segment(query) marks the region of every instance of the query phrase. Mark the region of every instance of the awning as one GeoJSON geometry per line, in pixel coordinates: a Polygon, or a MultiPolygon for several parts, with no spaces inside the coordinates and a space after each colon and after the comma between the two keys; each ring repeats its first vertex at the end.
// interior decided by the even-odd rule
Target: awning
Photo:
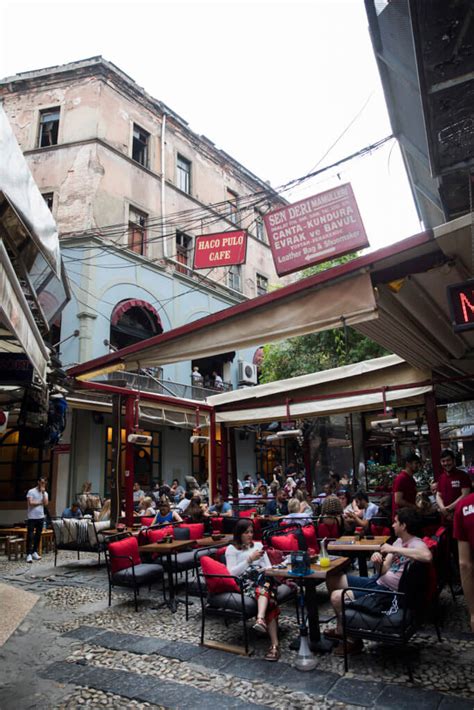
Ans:
{"type": "Polygon", "coordinates": [[[120,302],[114,309],[111,318],[111,325],[116,325],[122,316],[131,308],[138,307],[142,308],[148,311],[156,318],[157,322],[161,325],[161,320],[157,311],[152,305],[143,300],[137,299],[130,299],[120,302]]]}
{"type": "Polygon", "coordinates": [[[46,382],[46,367],[49,356],[49,352],[45,346],[40,332],[31,313],[30,307],[24,295],[4,245],[0,240],[0,351],[13,353],[22,352],[26,354],[42,381],[46,382]]]}
{"type": "Polygon", "coordinates": [[[327,274],[319,274],[274,292],[218,312],[187,325],[167,332],[108,355],[71,368],[68,373],[79,379],[90,379],[106,370],[123,369],[135,369],[163,365],[181,361],[194,360],[234,350],[239,350],[290,337],[324,330],[345,324],[349,326],[378,317],[369,273],[351,274],[350,284],[344,282],[344,275],[331,284],[327,274]]]}
{"type": "MultiPolygon", "coordinates": [[[[373,410],[378,408],[382,409],[384,404],[384,395],[382,391],[374,393],[366,394],[358,394],[337,398],[329,398],[321,400],[296,403],[291,404],[291,417],[301,418],[373,410]]],[[[269,407],[219,412],[216,413],[216,422],[236,425],[270,421],[283,420],[287,417],[286,404],[269,407]]],[[[420,387],[385,392],[385,401],[392,406],[405,406],[423,403],[424,394],[432,391],[432,387],[428,385],[420,387]]]]}

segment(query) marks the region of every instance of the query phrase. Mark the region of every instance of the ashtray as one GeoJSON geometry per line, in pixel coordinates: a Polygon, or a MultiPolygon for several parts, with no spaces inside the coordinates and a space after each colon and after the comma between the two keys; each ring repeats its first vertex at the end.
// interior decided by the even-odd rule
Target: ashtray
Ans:
{"type": "Polygon", "coordinates": [[[216,541],[222,539],[224,536],[221,534],[211,534],[212,540],[216,541]]]}

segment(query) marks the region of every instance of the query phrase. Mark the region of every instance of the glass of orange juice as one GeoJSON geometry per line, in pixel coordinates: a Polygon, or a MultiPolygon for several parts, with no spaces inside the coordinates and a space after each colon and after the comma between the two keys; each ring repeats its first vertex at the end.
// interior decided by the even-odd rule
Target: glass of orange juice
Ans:
{"type": "Polygon", "coordinates": [[[319,559],[319,563],[322,568],[326,568],[330,566],[331,562],[329,557],[325,556],[320,556],[319,559]]]}

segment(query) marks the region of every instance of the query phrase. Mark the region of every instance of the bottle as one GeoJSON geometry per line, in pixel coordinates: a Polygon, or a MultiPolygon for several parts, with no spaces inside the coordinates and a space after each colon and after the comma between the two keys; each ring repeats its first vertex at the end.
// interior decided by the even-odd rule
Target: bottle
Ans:
{"type": "Polygon", "coordinates": [[[321,541],[320,546],[319,563],[321,567],[322,568],[326,568],[330,566],[331,562],[327,553],[326,546],[326,542],[327,538],[325,538],[321,541]]]}

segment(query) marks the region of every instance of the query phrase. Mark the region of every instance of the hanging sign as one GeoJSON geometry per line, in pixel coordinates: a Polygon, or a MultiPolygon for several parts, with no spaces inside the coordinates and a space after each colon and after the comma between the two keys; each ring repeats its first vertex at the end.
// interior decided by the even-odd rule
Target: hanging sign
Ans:
{"type": "Polygon", "coordinates": [[[243,229],[234,231],[212,234],[197,236],[195,240],[194,259],[193,269],[201,269],[235,265],[244,263],[246,259],[247,239],[247,232],[243,229]]]}
{"type": "Polygon", "coordinates": [[[276,270],[279,276],[285,275],[357,250],[370,245],[368,241],[351,185],[349,183],[273,211],[264,216],[265,225],[274,260],[276,270]]]}
{"type": "Polygon", "coordinates": [[[447,286],[447,291],[453,327],[455,332],[474,329],[474,278],[465,282],[447,286]]]}

